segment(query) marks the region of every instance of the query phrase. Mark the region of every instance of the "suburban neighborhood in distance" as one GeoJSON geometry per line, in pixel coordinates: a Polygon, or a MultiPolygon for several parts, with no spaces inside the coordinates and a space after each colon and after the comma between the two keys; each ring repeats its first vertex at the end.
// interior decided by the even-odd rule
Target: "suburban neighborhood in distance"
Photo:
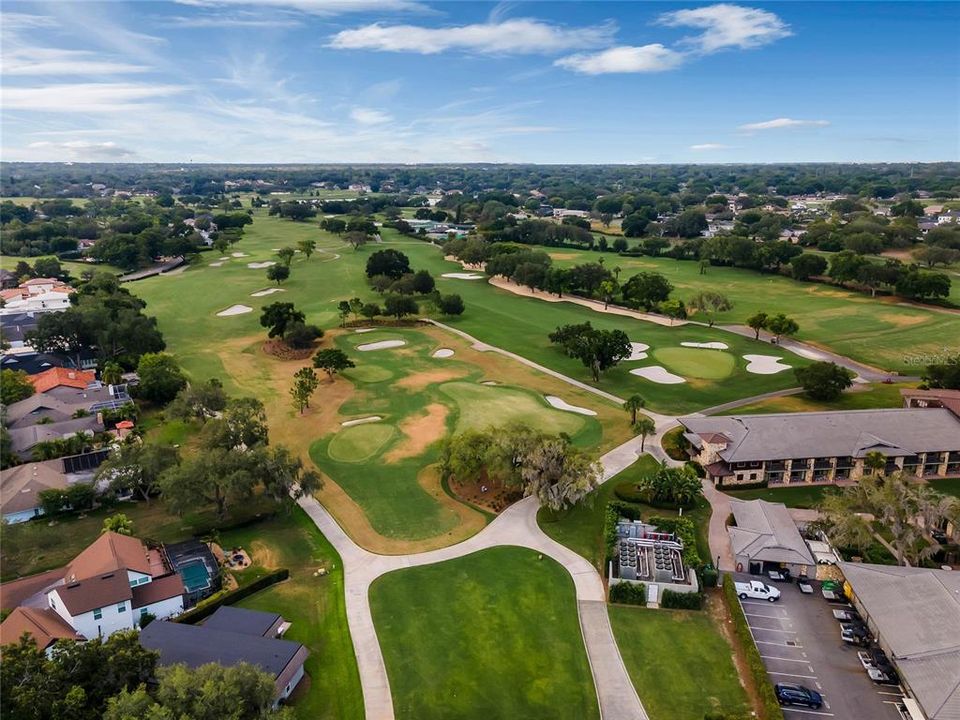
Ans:
{"type": "Polygon", "coordinates": [[[960,717],[960,133],[960,7],[950,3],[460,3],[425,0],[105,0],[11,3],[0,10],[0,715],[15,720],[950,720],[960,717]]]}

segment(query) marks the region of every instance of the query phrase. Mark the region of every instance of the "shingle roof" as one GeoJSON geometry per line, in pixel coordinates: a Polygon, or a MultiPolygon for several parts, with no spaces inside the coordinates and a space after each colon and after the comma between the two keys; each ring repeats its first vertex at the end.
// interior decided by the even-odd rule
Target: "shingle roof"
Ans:
{"type": "Polygon", "coordinates": [[[279,614],[245,609],[229,606],[221,606],[203,623],[203,627],[225,630],[264,637],[278,621],[282,619],[279,614]]]}
{"type": "Polygon", "coordinates": [[[894,408],[896,409],[698,417],[684,417],[679,420],[690,431],[701,435],[721,432],[732,440],[727,448],[719,453],[728,462],[755,461],[817,457],[861,457],[873,450],[898,455],[960,450],[960,419],[944,408],[894,408]]]}
{"type": "Polygon", "coordinates": [[[71,616],[75,617],[97,608],[102,608],[132,599],[132,592],[126,573],[118,571],[59,586],[53,589],[59,596],[71,616]]]}
{"type": "Polygon", "coordinates": [[[57,387],[66,386],[83,390],[97,379],[93,371],[84,371],[61,367],[53,367],[46,371],[29,377],[29,381],[33,384],[36,392],[42,393],[57,387]]]}
{"type": "Polygon", "coordinates": [[[929,720],[955,720],[960,717],[960,572],[933,569],[850,563],[841,563],[841,569],[855,596],[874,625],[882,642],[887,646],[899,671],[929,720]]]}
{"type": "Polygon", "coordinates": [[[160,652],[160,665],[166,665],[182,663],[194,668],[212,662],[230,666],[243,662],[248,662],[277,677],[304,647],[299,643],[207,627],[203,625],[191,625],[155,620],[140,632],[140,645],[160,652]]]}
{"type": "Polygon", "coordinates": [[[68,566],[65,578],[67,582],[98,576],[123,569],[151,575],[151,567],[146,546],[136,538],[112,532],[106,532],[79,554],[68,566]]]}
{"type": "Polygon", "coordinates": [[[38,492],[49,489],[62,489],[68,486],[66,476],[43,463],[29,463],[6,470],[0,471],[0,509],[4,515],[11,514],[39,507],[38,492]]]}
{"type": "Polygon", "coordinates": [[[60,439],[82,433],[92,433],[103,431],[105,426],[101,423],[95,415],[78,418],[73,418],[56,422],[32,425],[24,427],[10,429],[11,450],[18,454],[25,454],[36,445],[41,442],[60,439]]]}
{"type": "Polygon", "coordinates": [[[17,607],[13,610],[0,626],[0,644],[10,644],[17,643],[24,632],[33,637],[38,649],[44,650],[58,639],[83,640],[83,636],[74,631],[57,613],[50,609],[42,608],[17,607]]]}
{"type": "Polygon", "coordinates": [[[132,608],[138,608],[183,595],[185,590],[181,575],[174,573],[155,579],[151,582],[132,588],[132,608]]]}
{"type": "Polygon", "coordinates": [[[772,503],[762,500],[743,501],[731,499],[730,504],[737,525],[728,529],[734,555],[744,555],[757,561],[778,562],[795,564],[816,565],[814,560],[785,505],[781,503],[772,503]]]}

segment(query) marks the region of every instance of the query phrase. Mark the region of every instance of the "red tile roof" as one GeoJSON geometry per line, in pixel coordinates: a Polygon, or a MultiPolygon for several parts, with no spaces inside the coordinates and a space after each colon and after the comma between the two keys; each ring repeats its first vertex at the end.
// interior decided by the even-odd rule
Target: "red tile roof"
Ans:
{"type": "Polygon", "coordinates": [[[24,632],[32,636],[38,648],[44,650],[57,640],[62,639],[80,640],[84,638],[77,633],[54,611],[46,608],[40,609],[24,607],[18,607],[12,611],[0,626],[0,644],[12,644],[17,643],[24,632]]]}
{"type": "Polygon", "coordinates": [[[54,590],[59,596],[71,616],[76,617],[97,608],[102,608],[117,604],[132,599],[132,592],[126,572],[118,571],[56,587],[54,590]]]}
{"type": "Polygon", "coordinates": [[[39,374],[27,377],[33,385],[37,393],[42,393],[55,388],[63,386],[79,389],[85,389],[97,379],[94,371],[82,371],[59,367],[54,367],[39,374]]]}
{"type": "Polygon", "coordinates": [[[112,532],[107,532],[102,535],[75,558],[67,568],[65,579],[67,583],[93,577],[120,570],[128,570],[152,576],[147,547],[138,539],[112,532]]]}
{"type": "Polygon", "coordinates": [[[184,595],[185,589],[181,576],[173,572],[172,574],[156,579],[149,583],[132,587],[132,607],[136,609],[162,601],[184,595]]]}

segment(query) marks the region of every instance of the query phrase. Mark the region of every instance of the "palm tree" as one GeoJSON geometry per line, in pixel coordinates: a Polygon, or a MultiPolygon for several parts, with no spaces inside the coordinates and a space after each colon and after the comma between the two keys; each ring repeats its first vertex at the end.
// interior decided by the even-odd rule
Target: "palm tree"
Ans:
{"type": "Polygon", "coordinates": [[[841,488],[839,493],[827,494],[819,506],[827,521],[830,537],[837,545],[857,548],[864,552],[874,541],[875,529],[866,516],[872,515],[875,522],[888,531],[898,564],[916,564],[933,555],[939,548],[939,544],[928,542],[924,529],[936,527],[944,520],[960,515],[960,499],[946,497],[926,485],[910,481],[903,473],[898,471],[886,477],[875,475],[864,477],[855,485],[841,488]]]}
{"type": "Polygon", "coordinates": [[[865,455],[863,463],[864,469],[869,471],[873,475],[882,475],[886,467],[886,456],[882,453],[878,451],[870,451],[865,455]]]}
{"type": "Polygon", "coordinates": [[[653,435],[656,431],[656,426],[654,420],[641,414],[633,424],[634,431],[641,436],[641,453],[644,452],[645,440],[648,435],[653,435]]]}
{"type": "Polygon", "coordinates": [[[637,422],[637,414],[645,405],[645,400],[638,394],[634,394],[627,399],[623,405],[624,410],[631,413],[631,425],[635,425],[637,422]]]}
{"type": "Polygon", "coordinates": [[[118,513],[105,518],[103,522],[102,533],[112,532],[128,536],[133,534],[133,523],[124,513],[118,513]]]}

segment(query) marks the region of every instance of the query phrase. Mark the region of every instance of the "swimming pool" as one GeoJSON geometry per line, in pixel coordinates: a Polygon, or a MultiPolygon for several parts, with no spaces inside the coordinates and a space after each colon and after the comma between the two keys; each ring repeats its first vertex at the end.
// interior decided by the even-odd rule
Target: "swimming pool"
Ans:
{"type": "Polygon", "coordinates": [[[179,566],[178,570],[183,580],[185,588],[188,593],[192,593],[207,589],[211,586],[210,578],[210,574],[203,562],[199,560],[194,560],[179,566]]]}

